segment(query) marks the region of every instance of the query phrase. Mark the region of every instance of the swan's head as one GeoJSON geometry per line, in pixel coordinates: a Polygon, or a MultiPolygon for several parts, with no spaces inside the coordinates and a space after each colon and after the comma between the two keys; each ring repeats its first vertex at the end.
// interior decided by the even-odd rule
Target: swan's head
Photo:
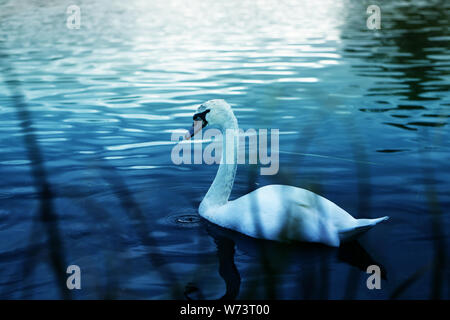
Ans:
{"type": "Polygon", "coordinates": [[[216,99],[214,100],[210,100],[201,104],[193,116],[194,123],[188,133],[186,134],[185,139],[189,140],[192,137],[201,129],[208,125],[217,126],[222,129],[225,128],[230,121],[236,121],[232,110],[230,105],[224,100],[220,99],[216,99]]]}

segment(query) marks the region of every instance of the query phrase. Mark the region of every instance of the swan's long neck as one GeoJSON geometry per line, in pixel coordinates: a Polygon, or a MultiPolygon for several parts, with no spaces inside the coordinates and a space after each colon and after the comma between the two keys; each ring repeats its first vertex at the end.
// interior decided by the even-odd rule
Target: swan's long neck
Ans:
{"type": "Polygon", "coordinates": [[[221,161],[214,180],[199,207],[199,212],[201,215],[211,208],[221,206],[227,203],[233,187],[237,165],[239,143],[238,124],[236,118],[232,112],[224,124],[221,129],[222,133],[222,150],[221,161]]]}

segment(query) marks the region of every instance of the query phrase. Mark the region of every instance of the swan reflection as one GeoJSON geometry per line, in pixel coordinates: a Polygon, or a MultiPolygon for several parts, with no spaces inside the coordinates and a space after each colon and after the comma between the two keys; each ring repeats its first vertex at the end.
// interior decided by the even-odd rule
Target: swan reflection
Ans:
{"type": "MultiPolygon", "coordinates": [[[[263,290],[265,298],[276,298],[276,288],[280,285],[282,272],[288,270],[294,270],[296,275],[291,283],[298,292],[297,296],[305,298],[327,298],[331,291],[329,278],[340,270],[330,270],[326,267],[332,259],[344,264],[347,269],[357,268],[359,272],[353,269],[354,277],[348,281],[365,281],[367,267],[371,265],[379,265],[382,278],[386,279],[386,269],[368,253],[362,244],[357,240],[342,243],[339,248],[332,248],[324,245],[298,242],[288,244],[252,238],[231,230],[226,229],[202,219],[201,223],[208,233],[214,240],[217,250],[217,256],[219,265],[218,273],[225,283],[227,291],[217,299],[230,300],[254,296],[255,292],[263,290]],[[246,276],[241,276],[242,270],[237,269],[241,259],[252,260],[252,264],[247,262],[241,266],[253,265],[249,268],[256,270],[245,270],[246,276]]],[[[190,284],[185,287],[185,297],[190,300],[203,299],[216,299],[217,297],[204,297],[202,289],[190,284]]],[[[341,288],[342,297],[348,288],[341,288]]],[[[349,287],[353,286],[349,282],[349,287]]]]}

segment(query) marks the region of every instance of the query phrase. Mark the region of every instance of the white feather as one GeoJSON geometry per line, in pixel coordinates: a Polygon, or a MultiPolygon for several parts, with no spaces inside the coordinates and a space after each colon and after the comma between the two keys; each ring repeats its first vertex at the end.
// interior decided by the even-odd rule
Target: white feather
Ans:
{"type": "MultiPolygon", "coordinates": [[[[232,164],[225,163],[224,159],[237,159],[238,140],[237,133],[233,140],[234,146],[231,151],[225,147],[226,139],[223,139],[222,160],[215,178],[210,188],[201,203],[199,209],[199,214],[206,219],[222,227],[240,232],[251,237],[279,241],[301,241],[321,243],[331,246],[339,246],[341,241],[352,238],[369,229],[380,222],[388,219],[388,217],[373,219],[356,219],[344,210],[329,200],[310,191],[297,187],[282,185],[269,185],[258,189],[233,201],[228,201],[235,177],[237,161],[232,164]],[[225,154],[225,152],[232,152],[232,154],[225,154]]],[[[209,124],[216,125],[224,132],[228,129],[233,129],[237,132],[238,124],[230,106],[223,100],[211,100],[201,105],[200,110],[210,109],[210,112],[205,116],[209,124]]]]}

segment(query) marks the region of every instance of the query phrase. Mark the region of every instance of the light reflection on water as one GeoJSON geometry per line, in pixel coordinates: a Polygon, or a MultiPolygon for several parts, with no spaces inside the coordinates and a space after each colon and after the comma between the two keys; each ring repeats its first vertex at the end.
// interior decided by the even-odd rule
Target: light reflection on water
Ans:
{"type": "MultiPolygon", "coordinates": [[[[389,298],[404,280],[435,258],[437,238],[448,248],[447,228],[450,181],[448,131],[449,106],[448,5],[400,1],[382,4],[382,30],[367,31],[365,10],[369,2],[333,1],[176,1],[80,1],[82,23],[80,31],[65,28],[66,7],[57,0],[34,5],[25,1],[0,1],[0,48],[6,56],[1,67],[12,66],[33,121],[36,138],[43,151],[55,201],[67,264],[78,264],[83,269],[83,290],[72,294],[77,298],[147,298],[172,297],[169,284],[147,258],[153,253],[165,257],[164,266],[177,271],[176,283],[197,287],[205,297],[216,298],[226,293],[224,281],[218,274],[219,262],[234,263],[241,277],[239,297],[320,298],[389,298]],[[172,217],[192,218],[215,173],[216,166],[174,166],[170,159],[172,132],[191,125],[192,113],[200,102],[217,98],[225,99],[233,106],[241,128],[277,128],[286,134],[280,135],[280,173],[274,177],[256,175],[253,166],[239,166],[232,198],[269,183],[283,183],[309,188],[332,200],[357,217],[390,215],[392,220],[361,238],[365,251],[353,246],[338,250],[312,246],[282,246],[256,241],[201,223],[179,223],[172,217]],[[130,191],[143,213],[151,235],[159,245],[142,244],[133,222],[120,205],[120,197],[130,191]],[[363,268],[366,261],[376,261],[388,271],[382,292],[367,291],[363,268]],[[429,202],[431,189],[441,211],[439,236],[434,226],[429,202]],[[120,175],[127,187],[115,184],[104,175],[120,175]],[[272,264],[267,271],[259,258],[268,252],[272,264]],[[271,278],[277,289],[266,289],[271,278]],[[234,240],[236,247],[234,257],[229,255],[234,240]]],[[[49,263],[45,229],[34,221],[39,199],[34,189],[20,121],[7,86],[0,86],[1,135],[0,238],[0,298],[47,298],[60,297],[49,263]],[[31,272],[23,279],[23,266],[32,263],[31,272]]],[[[435,271],[431,266],[401,297],[430,298],[435,271]]],[[[225,280],[236,285],[236,274],[229,272],[225,280]]],[[[440,296],[448,298],[449,288],[444,285],[440,296]]],[[[443,279],[450,276],[443,267],[443,279]]]]}

